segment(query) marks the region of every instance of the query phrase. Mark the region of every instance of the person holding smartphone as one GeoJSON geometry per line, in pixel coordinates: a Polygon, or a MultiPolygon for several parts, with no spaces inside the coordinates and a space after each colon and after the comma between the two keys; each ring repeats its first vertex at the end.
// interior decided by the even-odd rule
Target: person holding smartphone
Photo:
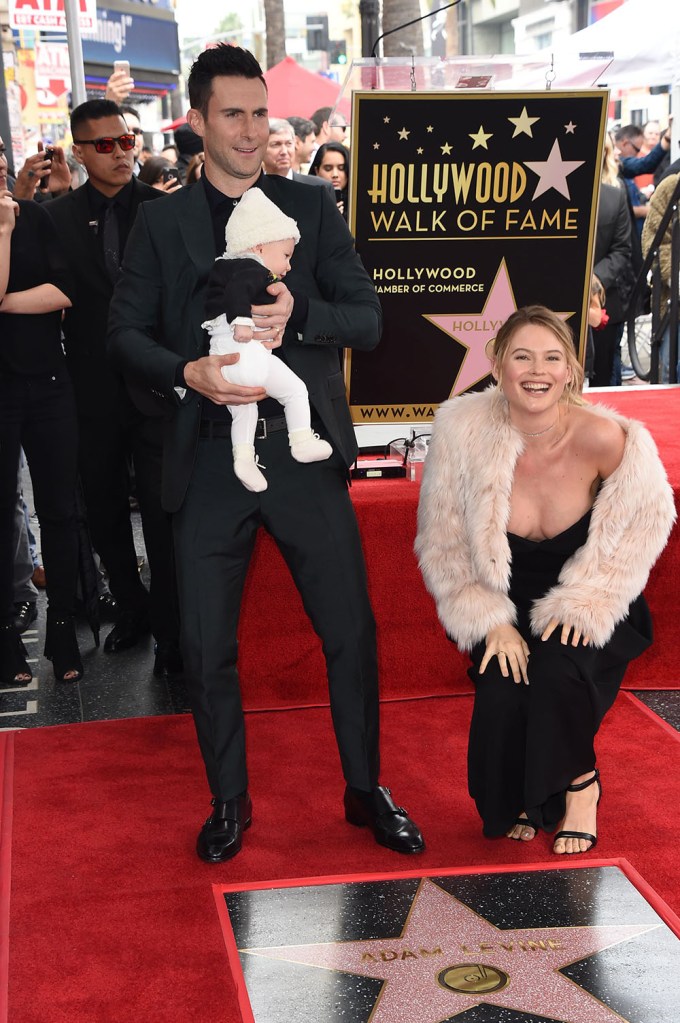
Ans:
{"type": "Polygon", "coordinates": [[[177,168],[164,158],[160,156],[153,156],[148,158],[141,169],[138,177],[139,181],[165,192],[171,192],[181,187],[180,174],[177,168]]]}

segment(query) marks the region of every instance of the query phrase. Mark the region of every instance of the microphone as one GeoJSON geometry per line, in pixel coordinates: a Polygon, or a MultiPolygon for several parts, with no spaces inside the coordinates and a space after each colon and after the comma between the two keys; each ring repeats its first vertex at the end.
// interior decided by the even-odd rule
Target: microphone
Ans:
{"type": "Polygon", "coordinates": [[[388,36],[402,30],[403,29],[458,5],[462,0],[452,0],[454,1],[431,11],[415,19],[413,19],[386,32],[377,37],[373,46],[370,56],[376,59],[376,49],[379,42],[388,36]]]}

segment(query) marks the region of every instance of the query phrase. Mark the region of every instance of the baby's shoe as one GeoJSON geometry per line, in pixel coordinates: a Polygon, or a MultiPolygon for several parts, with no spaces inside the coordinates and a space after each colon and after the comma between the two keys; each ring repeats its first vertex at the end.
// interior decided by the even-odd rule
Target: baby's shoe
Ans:
{"type": "Polygon", "coordinates": [[[300,463],[310,463],[328,459],[332,453],[332,447],[328,442],[322,439],[309,428],[289,432],[289,440],[292,457],[300,463]]]}
{"type": "Polygon", "coordinates": [[[254,446],[246,444],[240,444],[233,447],[234,467],[235,474],[247,489],[252,492],[261,492],[267,489],[268,484],[257,463],[254,446]]]}

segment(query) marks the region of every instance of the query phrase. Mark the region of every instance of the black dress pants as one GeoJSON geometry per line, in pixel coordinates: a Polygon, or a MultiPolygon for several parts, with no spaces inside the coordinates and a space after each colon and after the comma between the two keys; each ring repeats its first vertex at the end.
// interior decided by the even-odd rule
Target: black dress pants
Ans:
{"type": "Polygon", "coordinates": [[[108,572],[110,589],[122,612],[142,615],[150,613],[152,632],[159,643],[177,643],[179,632],[171,521],[161,506],[162,420],[143,417],[124,402],[118,414],[95,419],[81,417],[79,466],[92,541],[108,572]],[[151,578],[151,600],[139,577],[131,522],[129,500],[130,488],[129,459],[134,461],[138,497],[151,578]]]}
{"type": "MultiPolygon", "coordinates": [[[[259,495],[247,491],[234,475],[230,439],[200,439],[191,483],[183,507],[173,516],[185,672],[199,742],[212,795],[225,801],[247,789],[245,734],[237,668],[237,628],[244,582],[258,527],[263,526],[275,539],[291,572],[315,631],[321,638],[326,659],[332,716],[344,777],[350,785],[367,791],[377,784],[379,769],[378,737],[379,721],[375,624],[367,593],[363,556],[354,512],[347,489],[345,467],[335,454],[327,461],[302,466],[291,458],[285,431],[255,444],[268,481],[268,489],[259,495]]],[[[260,656],[268,657],[264,644],[260,656]]]]}
{"type": "Polygon", "coordinates": [[[50,611],[58,618],[74,614],[78,569],[78,555],[75,504],[78,438],[75,404],[70,379],[65,367],[55,374],[28,376],[0,373],[0,625],[13,621],[13,540],[17,477],[21,446],[25,450],[31,475],[36,509],[40,524],[42,553],[45,568],[50,611]]]}

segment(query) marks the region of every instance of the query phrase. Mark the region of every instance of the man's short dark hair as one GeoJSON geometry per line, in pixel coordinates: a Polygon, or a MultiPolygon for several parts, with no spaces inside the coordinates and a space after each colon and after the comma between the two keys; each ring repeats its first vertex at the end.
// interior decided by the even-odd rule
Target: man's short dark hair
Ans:
{"type": "Polygon", "coordinates": [[[324,122],[328,121],[331,114],[332,108],[330,107],[324,107],[318,109],[309,116],[314,125],[315,132],[318,136],[322,128],[324,122]]]}
{"type": "Polygon", "coordinates": [[[621,127],[615,132],[615,142],[618,143],[625,140],[635,140],[642,136],[642,129],[639,125],[633,124],[629,124],[621,127]]]}
{"type": "Polygon", "coordinates": [[[314,122],[306,118],[295,116],[287,117],[287,120],[293,128],[295,134],[299,139],[303,141],[312,133],[316,133],[316,130],[314,122]]]}
{"type": "Polygon", "coordinates": [[[255,58],[247,49],[220,42],[218,45],[204,50],[193,63],[188,80],[188,90],[191,107],[199,111],[205,117],[207,113],[209,100],[212,93],[212,82],[214,78],[222,76],[254,79],[259,78],[267,89],[261,66],[255,58]]]}
{"type": "Polygon", "coordinates": [[[116,116],[122,116],[121,109],[115,102],[105,99],[93,99],[85,102],[76,107],[72,112],[70,118],[70,126],[72,137],[77,137],[79,130],[86,121],[96,120],[116,116]]]}

